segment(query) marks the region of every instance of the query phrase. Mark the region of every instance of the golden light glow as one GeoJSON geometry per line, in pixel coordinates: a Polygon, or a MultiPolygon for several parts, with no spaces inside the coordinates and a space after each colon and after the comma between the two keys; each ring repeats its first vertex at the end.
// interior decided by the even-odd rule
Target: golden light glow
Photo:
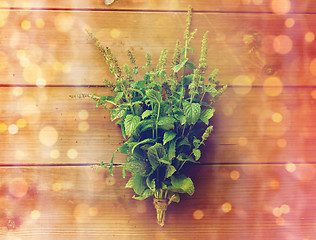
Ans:
{"type": "Polygon", "coordinates": [[[27,20],[23,20],[21,23],[21,27],[22,29],[27,31],[28,30],[31,28],[31,22],[27,20]]]}
{"type": "Polygon", "coordinates": [[[238,142],[239,145],[242,146],[246,146],[248,142],[248,139],[245,137],[239,137],[238,142]]]}
{"type": "Polygon", "coordinates": [[[0,22],[5,22],[5,21],[9,15],[10,11],[11,10],[5,10],[4,8],[7,8],[7,9],[11,7],[10,6],[7,1],[5,1],[1,0],[0,3],[0,8],[2,8],[4,9],[3,10],[1,9],[0,12],[0,22]]]}
{"type": "Polygon", "coordinates": [[[256,5],[261,5],[263,2],[263,0],[253,0],[253,3],[256,5]]]}
{"type": "Polygon", "coordinates": [[[17,198],[21,198],[25,196],[27,194],[28,190],[28,184],[24,178],[21,178],[17,177],[10,181],[9,186],[9,193],[13,196],[17,198]]]}
{"type": "Polygon", "coordinates": [[[268,96],[276,96],[280,95],[283,89],[283,84],[279,78],[277,77],[271,76],[273,77],[269,77],[266,79],[265,80],[263,84],[265,94],[268,96]]]}
{"type": "Polygon", "coordinates": [[[235,79],[234,78],[232,83],[234,92],[239,95],[245,95],[249,93],[252,87],[252,82],[250,77],[246,75],[239,75],[235,79]]]}
{"type": "Polygon", "coordinates": [[[46,84],[46,80],[43,78],[38,78],[36,81],[36,85],[39,87],[44,87],[46,84]]]}
{"type": "Polygon", "coordinates": [[[14,134],[13,135],[18,133],[19,128],[14,124],[12,124],[8,126],[8,130],[10,134],[14,134]]]}
{"type": "Polygon", "coordinates": [[[311,164],[305,164],[303,165],[299,165],[296,167],[296,171],[295,174],[300,181],[304,182],[308,182],[314,180],[315,175],[316,171],[314,166],[311,164]]]}
{"type": "Polygon", "coordinates": [[[54,149],[50,151],[50,158],[54,159],[58,159],[60,156],[60,151],[56,149],[54,149]]]}
{"type": "Polygon", "coordinates": [[[110,36],[115,39],[120,37],[121,31],[119,30],[114,28],[114,30],[113,28],[110,32],[110,36]]]}
{"type": "Polygon", "coordinates": [[[315,99],[316,99],[316,89],[312,91],[311,94],[312,98],[315,99]]]}
{"type": "Polygon", "coordinates": [[[19,99],[18,104],[17,103],[19,113],[22,115],[23,119],[25,119],[29,124],[33,124],[37,122],[39,118],[40,112],[36,102],[32,97],[26,96],[19,99]]]}
{"type": "Polygon", "coordinates": [[[278,123],[282,121],[283,120],[283,116],[279,113],[273,113],[271,117],[274,122],[278,123]]]}
{"type": "Polygon", "coordinates": [[[282,138],[277,140],[277,146],[281,148],[282,148],[286,147],[287,143],[287,140],[282,138]]]}
{"type": "Polygon", "coordinates": [[[224,202],[226,203],[222,204],[222,208],[221,206],[223,212],[226,213],[230,212],[232,209],[232,205],[228,202],[224,202]]]}
{"type": "Polygon", "coordinates": [[[89,116],[89,114],[87,110],[81,110],[78,114],[79,119],[82,120],[87,120],[89,116]]]}
{"type": "Polygon", "coordinates": [[[270,184],[270,188],[273,190],[275,190],[279,189],[280,183],[278,180],[271,180],[269,186],[270,184]]]}
{"type": "Polygon", "coordinates": [[[52,188],[53,191],[57,192],[61,190],[62,188],[62,184],[59,182],[55,182],[57,183],[53,183],[52,188]]]}
{"type": "Polygon", "coordinates": [[[88,211],[90,217],[91,215],[93,217],[98,215],[98,208],[94,207],[90,207],[88,211]]]}
{"type": "Polygon", "coordinates": [[[293,163],[287,163],[285,166],[285,167],[287,171],[292,173],[293,172],[296,170],[296,165],[293,163]]]}
{"type": "Polygon", "coordinates": [[[108,176],[105,180],[106,185],[107,185],[111,186],[115,184],[115,182],[116,182],[114,177],[112,176],[108,176]]]}
{"type": "Polygon", "coordinates": [[[18,128],[22,128],[26,127],[27,123],[28,122],[24,119],[18,119],[16,123],[16,124],[18,128]]]}
{"type": "Polygon", "coordinates": [[[83,122],[80,122],[78,126],[78,130],[82,132],[85,132],[89,130],[89,123],[85,121],[81,121],[83,122]]]}
{"type": "Polygon", "coordinates": [[[235,170],[232,170],[230,173],[230,175],[231,179],[235,181],[239,179],[240,177],[240,175],[239,171],[235,170]]]}
{"type": "Polygon", "coordinates": [[[271,3],[271,8],[274,13],[279,14],[283,14],[281,15],[288,13],[290,11],[291,7],[291,2],[288,0],[272,0],[271,3]]]}
{"type": "Polygon", "coordinates": [[[67,151],[67,155],[70,159],[74,159],[77,158],[78,154],[77,150],[75,149],[70,149],[67,151]]]}
{"type": "Polygon", "coordinates": [[[88,222],[89,218],[89,210],[90,206],[86,204],[82,203],[83,204],[79,204],[75,207],[73,215],[77,222],[81,223],[85,223],[88,222]]]}
{"type": "Polygon", "coordinates": [[[292,18],[287,18],[285,21],[285,26],[288,28],[292,28],[295,24],[295,20],[292,18]]]}
{"type": "Polygon", "coordinates": [[[8,63],[7,56],[6,54],[0,51],[0,64],[1,62],[0,67],[0,72],[4,70],[8,67],[8,63]]]}
{"type": "Polygon", "coordinates": [[[30,83],[35,84],[37,79],[41,78],[42,74],[41,68],[36,64],[34,63],[30,63],[29,65],[24,68],[23,73],[23,77],[26,82],[30,83]]]}
{"type": "Polygon", "coordinates": [[[277,219],[276,217],[276,224],[280,226],[286,225],[285,224],[285,222],[283,218],[282,217],[278,217],[277,219]]]}
{"type": "Polygon", "coordinates": [[[293,43],[290,37],[286,35],[279,35],[274,38],[273,45],[275,52],[276,52],[283,55],[287,54],[292,50],[293,44],[293,43]]]}
{"type": "Polygon", "coordinates": [[[45,21],[41,18],[37,18],[39,19],[36,19],[35,23],[36,27],[41,29],[42,28],[45,26],[45,21]]]}
{"type": "Polygon", "coordinates": [[[313,76],[316,76],[316,58],[312,60],[310,64],[310,71],[313,76]]]}
{"type": "Polygon", "coordinates": [[[8,127],[6,126],[8,125],[2,122],[0,124],[0,133],[3,132],[5,132],[6,131],[8,127]]]}
{"type": "Polygon", "coordinates": [[[69,32],[72,28],[74,23],[74,19],[72,15],[67,13],[61,13],[57,15],[54,20],[55,28],[56,26],[57,31],[62,32],[69,32]]]}
{"type": "Polygon", "coordinates": [[[315,38],[315,36],[313,32],[307,32],[305,35],[305,41],[308,42],[313,42],[315,38]]]}
{"type": "Polygon", "coordinates": [[[58,133],[54,127],[50,126],[44,126],[40,131],[39,135],[39,139],[42,144],[46,146],[52,146],[57,142],[58,138],[58,133]]]}
{"type": "Polygon", "coordinates": [[[14,96],[21,96],[23,93],[23,88],[21,87],[14,87],[12,93],[14,96]]]}
{"type": "Polygon", "coordinates": [[[193,218],[196,220],[202,220],[200,219],[204,218],[204,211],[199,209],[198,209],[194,211],[193,214],[193,218]]]}
{"type": "Polygon", "coordinates": [[[272,212],[275,217],[280,217],[282,214],[282,212],[280,208],[276,207],[277,208],[274,208],[272,212]]]}
{"type": "Polygon", "coordinates": [[[40,218],[41,214],[41,212],[37,210],[33,210],[30,215],[31,217],[31,219],[36,220],[40,218]]]}
{"type": "Polygon", "coordinates": [[[290,211],[290,207],[288,205],[284,204],[280,207],[280,209],[283,215],[284,214],[288,214],[290,211]]]}

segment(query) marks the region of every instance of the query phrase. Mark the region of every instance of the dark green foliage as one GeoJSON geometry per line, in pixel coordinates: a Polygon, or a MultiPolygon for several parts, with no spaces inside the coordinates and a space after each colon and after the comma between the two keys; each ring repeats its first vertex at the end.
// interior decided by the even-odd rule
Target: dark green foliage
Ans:
{"type": "MultiPolygon", "coordinates": [[[[192,180],[181,173],[183,165],[187,162],[197,162],[201,156],[200,146],[204,144],[211,132],[213,127],[209,125],[215,110],[211,105],[222,94],[226,87],[221,87],[215,79],[218,73],[216,68],[209,77],[203,77],[207,69],[207,33],[203,38],[200,60],[197,65],[190,61],[188,54],[189,50],[194,54],[193,48],[189,46],[197,30],[190,32],[191,14],[191,9],[189,9],[183,47],[178,40],[170,66],[167,68],[167,49],[162,51],[156,68],[153,67],[151,55],[146,54],[146,65],[139,69],[132,51],[128,51],[128,57],[131,65],[123,65],[123,71],[119,68],[118,63],[110,48],[104,47],[91,33],[89,34],[103,55],[115,78],[115,83],[105,80],[106,85],[112,89],[113,96],[100,96],[84,94],[77,97],[89,97],[96,101],[98,106],[111,107],[111,120],[120,126],[125,141],[117,151],[127,155],[126,162],[123,166],[124,170],[131,172],[131,176],[125,187],[133,188],[136,194],[135,199],[142,200],[152,196],[167,198],[175,202],[179,202],[179,193],[187,193],[191,195],[195,192],[192,180]],[[140,79],[136,78],[142,75],[140,79]]],[[[103,166],[109,167],[112,175],[113,157],[110,164],[103,164],[103,166]]]]}

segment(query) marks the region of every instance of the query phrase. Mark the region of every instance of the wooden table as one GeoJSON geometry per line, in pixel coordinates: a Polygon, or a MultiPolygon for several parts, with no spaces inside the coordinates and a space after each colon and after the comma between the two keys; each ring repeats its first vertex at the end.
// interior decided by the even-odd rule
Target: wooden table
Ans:
{"type": "MultiPolygon", "coordinates": [[[[167,240],[200,239],[242,239],[309,240],[316,239],[316,192],[314,188],[316,145],[316,73],[315,20],[316,5],[313,1],[285,0],[244,0],[198,1],[178,0],[167,1],[117,0],[107,6],[102,0],[51,0],[43,1],[0,1],[0,221],[0,239],[16,240],[147,239],[167,240]],[[156,62],[163,47],[172,53],[177,39],[182,40],[187,7],[190,3],[193,8],[193,28],[199,28],[193,46],[198,53],[203,32],[209,30],[209,70],[220,68],[219,78],[229,88],[216,104],[216,111],[213,123],[215,131],[204,148],[201,164],[192,168],[188,173],[196,184],[196,193],[192,196],[182,196],[181,203],[170,205],[164,228],[156,224],[154,209],[151,200],[141,201],[131,199],[133,191],[125,188],[126,180],[122,178],[120,166],[114,169],[114,177],[105,169],[94,170],[91,166],[110,159],[112,153],[122,142],[120,131],[110,120],[109,114],[89,100],[72,100],[68,95],[84,92],[101,94],[107,91],[102,85],[102,78],[112,79],[100,55],[84,30],[93,31],[104,45],[110,46],[121,63],[127,63],[126,49],[134,49],[139,67],[144,65],[146,52],[150,52],[156,62]]],[[[124,156],[117,154],[115,163],[124,163],[124,156]]]]}

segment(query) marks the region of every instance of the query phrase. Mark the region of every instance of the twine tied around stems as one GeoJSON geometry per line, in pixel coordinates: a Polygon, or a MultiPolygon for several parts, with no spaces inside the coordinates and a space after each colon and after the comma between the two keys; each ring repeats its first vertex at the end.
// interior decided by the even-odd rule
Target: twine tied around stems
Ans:
{"type": "Polygon", "coordinates": [[[167,199],[162,199],[154,198],[153,201],[155,208],[158,210],[166,211],[169,204],[168,205],[167,199]]]}

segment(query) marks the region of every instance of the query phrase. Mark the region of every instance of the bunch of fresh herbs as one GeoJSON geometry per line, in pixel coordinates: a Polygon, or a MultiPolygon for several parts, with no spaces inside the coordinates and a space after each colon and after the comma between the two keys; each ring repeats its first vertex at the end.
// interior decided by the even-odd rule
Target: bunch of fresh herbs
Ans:
{"type": "MultiPolygon", "coordinates": [[[[127,188],[132,188],[136,194],[133,198],[139,200],[143,200],[153,196],[155,206],[157,210],[157,221],[163,227],[167,206],[172,202],[180,202],[180,193],[193,194],[195,189],[191,178],[184,175],[181,170],[186,162],[197,163],[201,156],[200,148],[208,138],[213,128],[209,122],[216,110],[211,106],[227,87],[222,86],[215,80],[218,70],[213,70],[209,77],[204,77],[207,67],[207,31],[203,37],[199,62],[197,66],[189,60],[189,50],[195,55],[190,44],[197,30],[190,31],[192,8],[188,9],[183,45],[177,40],[170,67],[167,67],[167,50],[163,49],[156,67],[153,65],[151,55],[146,53],[146,65],[139,70],[132,50],[127,52],[130,62],[121,69],[116,58],[109,47],[104,47],[92,33],[88,33],[104,57],[106,62],[115,78],[115,83],[105,80],[105,85],[112,90],[112,95],[99,97],[94,94],[79,94],[71,97],[89,97],[96,101],[98,106],[102,106],[106,109],[110,109],[111,118],[121,129],[124,142],[118,149],[119,153],[127,154],[126,163],[122,164],[124,177],[127,170],[131,175],[126,185],[127,188]]],[[[111,174],[113,174],[113,157],[108,164],[101,162],[101,166],[108,167],[111,174]]]]}

